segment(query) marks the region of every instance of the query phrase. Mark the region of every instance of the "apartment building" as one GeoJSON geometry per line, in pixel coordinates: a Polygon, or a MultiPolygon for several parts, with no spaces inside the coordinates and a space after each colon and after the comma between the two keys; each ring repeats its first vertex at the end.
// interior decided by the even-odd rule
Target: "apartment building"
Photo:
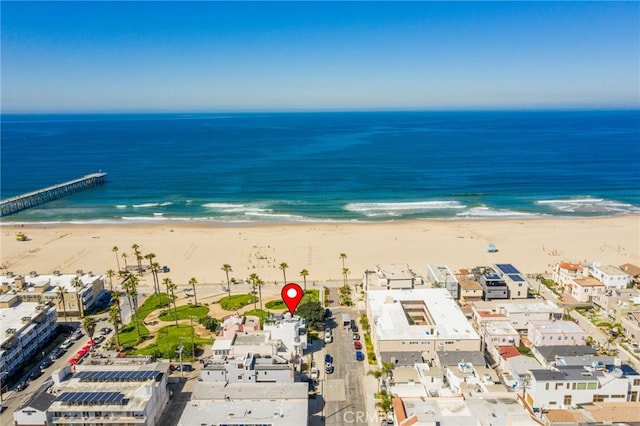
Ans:
{"type": "Polygon", "coordinates": [[[565,321],[547,320],[545,321],[530,321],[529,324],[527,337],[533,346],[539,347],[542,346],[560,346],[564,345],[571,346],[580,346],[586,344],[587,333],[580,328],[574,321],[565,321]]]}
{"type": "Polygon", "coordinates": [[[19,369],[45,346],[57,333],[57,313],[54,307],[48,303],[22,302],[17,295],[5,294],[0,297],[0,371],[5,372],[10,376],[14,375],[19,369]]]}
{"type": "Polygon", "coordinates": [[[439,287],[447,289],[453,298],[456,300],[460,299],[460,286],[457,278],[449,268],[447,265],[427,265],[427,280],[435,287],[439,287]]]}
{"type": "Polygon", "coordinates": [[[14,421],[16,425],[33,425],[34,407],[37,401],[49,400],[51,404],[45,409],[46,426],[61,426],[74,424],[93,425],[115,424],[124,425],[149,426],[158,425],[169,400],[167,385],[169,364],[162,362],[148,364],[125,364],[96,366],[92,365],[77,365],[73,374],[69,367],[57,370],[52,375],[53,383],[39,394],[38,398],[25,405],[14,413],[14,421]]]}
{"type": "Polygon", "coordinates": [[[223,359],[210,359],[205,361],[200,377],[201,381],[208,382],[239,383],[263,383],[267,382],[288,383],[294,383],[294,378],[293,365],[283,358],[276,355],[271,356],[267,355],[263,356],[259,354],[249,353],[241,357],[228,356],[223,359]]]}
{"type": "Polygon", "coordinates": [[[8,271],[5,276],[0,276],[0,293],[4,294],[17,295],[23,302],[53,302],[61,317],[67,316],[82,316],[94,308],[104,288],[104,276],[78,270],[75,274],[63,274],[56,270],[50,275],[40,275],[35,270],[26,275],[16,275],[8,271]],[[62,291],[63,300],[59,299],[62,291]]]}
{"type": "Polygon", "coordinates": [[[627,365],[621,365],[620,367],[610,366],[560,366],[553,370],[543,369],[536,369],[530,370],[530,382],[526,390],[525,402],[532,408],[539,410],[557,408],[566,408],[600,402],[613,402],[638,401],[638,393],[640,389],[640,376],[634,369],[627,365]]]}
{"type": "Polygon", "coordinates": [[[480,339],[448,291],[443,288],[418,290],[374,290],[367,292],[367,313],[371,326],[372,341],[378,358],[385,362],[392,362],[397,365],[412,365],[418,362],[433,362],[437,351],[480,351],[480,339]]]}
{"type": "Polygon", "coordinates": [[[589,267],[589,274],[601,282],[608,288],[614,288],[621,289],[629,287],[633,280],[632,276],[618,267],[611,265],[602,265],[595,263],[589,267]]]}

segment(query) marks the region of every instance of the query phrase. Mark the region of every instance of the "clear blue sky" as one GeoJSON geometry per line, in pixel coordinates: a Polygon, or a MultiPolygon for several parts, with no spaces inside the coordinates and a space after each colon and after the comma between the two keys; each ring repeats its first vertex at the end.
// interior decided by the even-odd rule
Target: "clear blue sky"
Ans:
{"type": "Polygon", "coordinates": [[[402,3],[334,2],[238,3],[210,2],[105,2],[1,2],[1,99],[3,112],[150,111],[219,111],[363,109],[594,108],[640,107],[640,2],[470,2],[408,2],[402,3]]]}

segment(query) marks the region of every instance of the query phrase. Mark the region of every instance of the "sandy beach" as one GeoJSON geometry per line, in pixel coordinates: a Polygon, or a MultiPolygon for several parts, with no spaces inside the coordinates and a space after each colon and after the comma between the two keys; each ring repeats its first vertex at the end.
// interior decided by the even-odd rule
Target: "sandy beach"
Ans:
{"type": "Polygon", "coordinates": [[[119,246],[119,263],[123,265],[122,253],[127,253],[127,263],[136,263],[131,246],[138,243],[143,254],[156,253],[156,262],[171,267],[171,273],[165,274],[178,284],[184,284],[193,276],[201,283],[220,283],[226,280],[221,266],[226,263],[232,266],[232,277],[243,279],[255,271],[265,282],[282,281],[283,275],[278,265],[283,262],[288,263],[287,280],[301,282],[300,271],[306,268],[309,272],[307,281],[341,280],[342,276],[341,252],[347,255],[345,262],[350,271],[349,279],[359,279],[366,268],[374,268],[376,264],[407,263],[416,273],[425,274],[427,263],[446,264],[454,270],[499,262],[511,263],[526,273],[545,273],[558,261],[586,262],[599,261],[605,264],[620,265],[626,263],[640,264],[640,215],[589,219],[558,219],[451,221],[413,221],[384,223],[259,225],[251,226],[224,226],[209,224],[178,224],[174,223],[107,225],[30,225],[1,227],[1,262],[3,270],[23,274],[33,271],[44,274],[57,270],[67,273],[83,270],[101,274],[110,269],[117,270],[116,256],[111,248],[119,246]],[[17,232],[25,232],[29,241],[21,242],[14,237],[17,232]],[[486,249],[489,243],[494,243],[500,252],[487,254],[486,249]]]}

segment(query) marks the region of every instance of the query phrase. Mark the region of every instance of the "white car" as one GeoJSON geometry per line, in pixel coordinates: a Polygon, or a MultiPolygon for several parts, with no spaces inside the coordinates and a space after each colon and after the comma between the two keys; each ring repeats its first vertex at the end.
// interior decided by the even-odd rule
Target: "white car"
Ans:
{"type": "Polygon", "coordinates": [[[313,367],[310,372],[310,376],[309,376],[312,380],[317,381],[319,378],[319,372],[317,368],[315,367],[313,367]]]}
{"type": "Polygon", "coordinates": [[[332,334],[330,333],[325,333],[324,340],[325,343],[331,343],[333,340],[332,334]]]}
{"type": "Polygon", "coordinates": [[[73,341],[69,340],[71,339],[65,339],[60,346],[60,348],[65,349],[65,350],[69,348],[73,345],[73,341]]]}

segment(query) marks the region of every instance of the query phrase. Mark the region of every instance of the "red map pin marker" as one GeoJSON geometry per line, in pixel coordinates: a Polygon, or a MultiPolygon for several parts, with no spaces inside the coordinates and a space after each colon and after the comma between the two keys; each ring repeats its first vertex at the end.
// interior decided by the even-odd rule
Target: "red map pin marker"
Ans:
{"type": "Polygon", "coordinates": [[[283,301],[286,305],[292,316],[303,296],[303,292],[301,288],[298,284],[294,283],[288,283],[282,288],[281,292],[281,296],[283,301]]]}

